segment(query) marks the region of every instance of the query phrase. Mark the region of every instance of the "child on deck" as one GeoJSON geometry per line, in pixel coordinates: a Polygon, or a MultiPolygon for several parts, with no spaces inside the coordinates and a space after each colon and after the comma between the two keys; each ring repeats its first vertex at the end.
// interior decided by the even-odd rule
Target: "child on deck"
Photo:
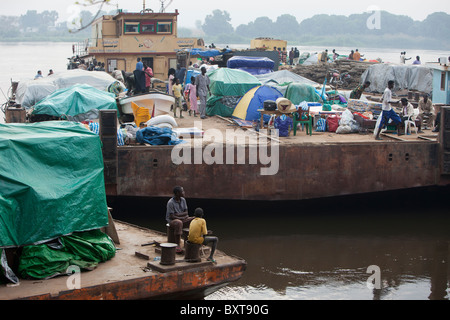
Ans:
{"type": "Polygon", "coordinates": [[[198,111],[197,98],[195,82],[195,77],[191,77],[191,81],[188,85],[187,83],[184,93],[186,97],[187,95],[188,100],[189,110],[189,115],[191,115],[191,111],[193,111],[195,118],[198,113],[198,111]]]}
{"type": "Polygon", "coordinates": [[[203,217],[203,208],[196,208],[194,212],[195,218],[190,222],[189,230],[188,241],[192,243],[206,245],[211,244],[212,248],[211,249],[210,255],[207,260],[215,263],[213,256],[215,252],[218,242],[218,238],[214,236],[207,236],[208,233],[206,225],[206,221],[203,217]]]}
{"type": "Polygon", "coordinates": [[[174,116],[176,119],[176,113],[178,107],[180,110],[180,118],[184,118],[182,115],[182,101],[181,103],[182,95],[182,87],[179,79],[175,78],[174,81],[172,88],[175,99],[175,104],[173,108],[174,116]]]}

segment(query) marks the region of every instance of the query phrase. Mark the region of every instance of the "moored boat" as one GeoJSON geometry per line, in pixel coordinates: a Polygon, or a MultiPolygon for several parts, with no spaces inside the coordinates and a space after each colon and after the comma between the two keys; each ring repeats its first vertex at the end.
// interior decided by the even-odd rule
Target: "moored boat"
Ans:
{"type": "Polygon", "coordinates": [[[168,94],[155,90],[148,93],[140,94],[127,97],[123,98],[119,100],[120,107],[123,114],[133,115],[132,103],[135,103],[138,107],[142,107],[150,109],[150,114],[157,115],[164,114],[170,112],[170,108],[175,102],[175,98],[168,94]]]}
{"type": "Polygon", "coordinates": [[[35,279],[21,280],[19,285],[0,285],[0,299],[5,300],[19,299],[24,300],[123,300],[156,299],[175,297],[201,298],[211,293],[230,282],[238,280],[243,274],[246,268],[246,263],[243,259],[229,255],[217,250],[214,256],[217,264],[212,263],[201,257],[201,262],[186,262],[182,256],[176,258],[174,265],[161,265],[160,260],[161,254],[158,249],[158,243],[167,243],[167,237],[163,233],[116,220],[114,223],[120,244],[116,244],[119,249],[113,258],[100,264],[93,270],[69,276],[61,276],[49,279],[36,281],[35,279]],[[145,245],[152,242],[157,242],[152,245],[145,245]]]}
{"type": "Polygon", "coordinates": [[[170,242],[167,236],[163,233],[113,220],[107,205],[104,172],[108,170],[103,164],[102,144],[98,135],[89,131],[83,124],[67,121],[46,121],[30,124],[0,124],[0,158],[9,160],[0,169],[0,184],[6,187],[0,189],[0,253],[1,257],[0,278],[0,299],[66,299],[70,300],[101,299],[119,300],[161,298],[167,295],[196,294],[206,295],[215,289],[241,277],[247,265],[244,260],[216,251],[214,264],[201,256],[193,263],[181,256],[175,261],[175,251],[169,264],[165,258],[163,243],[170,242]]]}

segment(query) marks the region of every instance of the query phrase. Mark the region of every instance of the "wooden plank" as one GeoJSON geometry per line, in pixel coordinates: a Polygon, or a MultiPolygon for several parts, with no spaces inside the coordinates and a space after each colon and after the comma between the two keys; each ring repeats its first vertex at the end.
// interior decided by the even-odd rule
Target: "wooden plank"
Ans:
{"type": "Polygon", "coordinates": [[[173,265],[162,265],[161,266],[160,261],[149,262],[147,263],[147,267],[155,271],[157,271],[163,273],[176,271],[187,270],[194,268],[202,267],[214,264],[210,261],[204,260],[200,262],[187,262],[184,260],[176,260],[176,263],[173,265]]]}
{"type": "Polygon", "coordinates": [[[418,136],[419,139],[421,139],[429,141],[435,142],[438,140],[435,138],[431,138],[423,136],[418,136]]]}

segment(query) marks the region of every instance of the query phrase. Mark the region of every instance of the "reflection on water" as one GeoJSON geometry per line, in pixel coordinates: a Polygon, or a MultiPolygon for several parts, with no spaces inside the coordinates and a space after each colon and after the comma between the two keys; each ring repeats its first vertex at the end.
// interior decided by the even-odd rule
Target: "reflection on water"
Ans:
{"type": "MultiPolygon", "coordinates": [[[[320,300],[339,299],[368,300],[372,299],[401,300],[449,299],[450,291],[448,287],[449,271],[448,263],[450,234],[449,229],[450,215],[445,203],[448,188],[432,188],[359,196],[296,202],[275,203],[271,202],[258,203],[233,201],[221,202],[190,199],[186,190],[190,212],[198,206],[204,207],[208,226],[219,238],[219,249],[244,258],[248,264],[247,269],[242,278],[210,295],[205,299],[236,300],[320,300]],[[368,266],[378,266],[380,271],[379,284],[375,281],[367,282],[372,273],[367,273],[368,266]],[[372,288],[376,283],[380,289],[372,288]]],[[[164,231],[163,215],[166,199],[152,201],[137,199],[131,201],[117,200],[113,203],[115,218],[125,220],[159,230],[164,231]]]]}

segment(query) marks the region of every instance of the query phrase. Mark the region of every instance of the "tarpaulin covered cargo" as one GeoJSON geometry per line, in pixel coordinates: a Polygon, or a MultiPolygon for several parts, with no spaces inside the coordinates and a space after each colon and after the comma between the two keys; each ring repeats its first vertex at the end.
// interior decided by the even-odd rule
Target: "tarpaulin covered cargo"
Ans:
{"type": "Polygon", "coordinates": [[[37,114],[54,116],[56,117],[67,116],[68,120],[75,121],[81,121],[89,119],[98,119],[99,110],[117,110],[119,114],[114,94],[104,91],[99,90],[89,85],[83,84],[79,84],[70,87],[58,90],[45,98],[35,105],[31,114],[37,114]]]}
{"type": "Polygon", "coordinates": [[[291,101],[294,105],[298,105],[304,101],[309,102],[322,102],[321,98],[314,87],[308,84],[300,83],[292,83],[288,85],[285,95],[285,97],[291,101]]]}
{"type": "Polygon", "coordinates": [[[97,229],[108,225],[108,212],[104,182],[102,149],[99,136],[86,129],[82,124],[64,121],[50,121],[31,124],[0,124],[0,157],[2,161],[0,168],[0,247],[14,247],[41,243],[61,236],[83,231],[97,229]]]}
{"type": "Polygon", "coordinates": [[[24,247],[21,253],[18,269],[18,275],[23,278],[45,279],[69,273],[68,268],[76,266],[83,270],[91,270],[96,267],[98,263],[107,261],[115,256],[115,246],[111,239],[104,233],[97,229],[89,231],[73,233],[73,234],[59,238],[58,241],[50,244],[33,245],[24,247]]]}
{"type": "Polygon", "coordinates": [[[428,93],[432,92],[433,73],[432,69],[426,66],[414,65],[379,64],[373,64],[361,75],[361,82],[370,81],[372,85],[367,89],[371,92],[383,93],[387,86],[389,80],[394,80],[395,82],[394,90],[400,90],[404,89],[411,90],[415,90],[421,92],[428,93]]]}
{"type": "Polygon", "coordinates": [[[53,74],[53,75],[35,80],[20,80],[17,88],[16,95],[17,102],[27,109],[31,107],[44,98],[57,90],[67,88],[79,84],[86,84],[102,91],[108,91],[111,85],[116,84],[120,85],[121,91],[125,90],[124,84],[118,81],[106,72],[100,71],[88,71],[79,69],[75,69],[53,74]]]}
{"type": "Polygon", "coordinates": [[[191,56],[198,56],[196,55],[203,57],[213,57],[225,54],[231,52],[231,50],[229,49],[220,50],[214,49],[204,50],[196,48],[192,48],[192,49],[185,50],[190,53],[191,56]]]}
{"type": "Polygon", "coordinates": [[[254,76],[264,85],[268,85],[274,87],[282,93],[285,94],[287,87],[290,83],[299,83],[308,84],[315,87],[319,87],[319,84],[313,81],[287,70],[276,71],[271,73],[259,75],[254,76]]]}
{"type": "Polygon", "coordinates": [[[259,80],[254,76],[244,71],[226,68],[220,68],[218,69],[207,73],[211,82],[210,87],[212,95],[207,102],[207,115],[218,115],[226,117],[231,117],[232,114],[237,103],[246,92],[255,87],[260,85],[259,80]]]}
{"type": "Polygon", "coordinates": [[[216,96],[243,96],[246,92],[255,87],[260,85],[260,81],[256,77],[244,71],[226,68],[220,68],[213,71],[208,74],[211,83],[210,84],[211,93],[216,96]]]}
{"type": "Polygon", "coordinates": [[[241,56],[234,56],[227,61],[227,67],[232,69],[236,69],[240,70],[245,71],[253,75],[265,74],[273,72],[275,64],[274,61],[266,57],[241,56]]]}

